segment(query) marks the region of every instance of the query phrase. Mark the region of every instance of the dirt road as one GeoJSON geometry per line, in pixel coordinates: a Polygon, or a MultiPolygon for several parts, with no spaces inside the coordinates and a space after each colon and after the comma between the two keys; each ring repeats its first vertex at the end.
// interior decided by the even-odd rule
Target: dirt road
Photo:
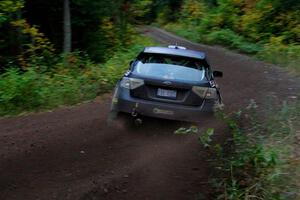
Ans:
{"type": "MultiPolygon", "coordinates": [[[[108,127],[105,122],[109,110],[110,96],[108,95],[91,102],[72,107],[58,109],[51,112],[30,115],[21,117],[0,119],[0,200],[63,199],[79,200],[98,199],[173,199],[210,199],[209,176],[212,170],[208,165],[208,153],[197,143],[197,137],[193,135],[185,136],[174,135],[173,133],[178,127],[188,125],[178,122],[153,119],[148,119],[144,125],[138,129],[127,128],[121,123],[113,127],[108,127]]],[[[272,95],[284,99],[293,99],[299,91],[300,80],[293,78],[281,70],[243,55],[236,54],[217,47],[211,47],[195,44],[155,28],[144,28],[145,34],[164,44],[178,44],[193,49],[205,51],[214,69],[224,71],[224,77],[218,81],[222,89],[223,96],[227,111],[233,110],[248,104],[250,99],[254,99],[260,105],[265,102],[268,95],[272,95]]],[[[215,139],[222,143],[227,137],[224,125],[211,119],[204,119],[199,126],[204,130],[209,127],[215,128],[216,133],[215,139]]]]}

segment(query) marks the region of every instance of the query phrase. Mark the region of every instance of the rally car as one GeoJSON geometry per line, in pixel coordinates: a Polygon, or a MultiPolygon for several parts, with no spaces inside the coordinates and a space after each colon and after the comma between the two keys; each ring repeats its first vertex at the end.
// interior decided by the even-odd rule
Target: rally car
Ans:
{"type": "Polygon", "coordinates": [[[176,120],[194,122],[201,120],[201,117],[214,112],[215,108],[222,105],[222,99],[218,85],[216,84],[215,77],[222,77],[223,73],[219,71],[212,71],[206,57],[205,53],[193,50],[189,50],[184,47],[175,45],[165,47],[146,47],[134,60],[130,62],[130,68],[119,81],[116,86],[112,100],[111,113],[117,114],[120,113],[128,113],[139,121],[141,116],[146,116],[176,120]]]}

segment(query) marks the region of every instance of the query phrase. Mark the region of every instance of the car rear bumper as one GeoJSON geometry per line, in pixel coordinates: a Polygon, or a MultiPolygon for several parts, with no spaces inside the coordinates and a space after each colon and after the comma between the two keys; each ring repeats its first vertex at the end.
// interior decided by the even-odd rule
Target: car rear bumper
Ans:
{"type": "Polygon", "coordinates": [[[213,100],[207,101],[209,100],[204,100],[202,106],[189,106],[174,104],[152,101],[145,100],[131,97],[128,89],[117,87],[112,102],[112,109],[119,112],[131,113],[146,116],[168,119],[194,122],[201,121],[205,116],[212,115],[215,101],[213,100]]]}

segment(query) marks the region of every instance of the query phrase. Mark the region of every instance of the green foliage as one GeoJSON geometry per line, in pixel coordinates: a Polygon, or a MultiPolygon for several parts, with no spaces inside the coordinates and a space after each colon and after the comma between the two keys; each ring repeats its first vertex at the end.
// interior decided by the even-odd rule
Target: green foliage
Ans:
{"type": "Polygon", "coordinates": [[[214,135],[214,129],[212,128],[208,128],[206,131],[199,136],[199,140],[202,145],[206,148],[210,146],[210,144],[212,141],[211,137],[214,135]]]}
{"type": "Polygon", "coordinates": [[[0,26],[14,17],[14,15],[22,9],[24,5],[24,2],[21,0],[2,0],[0,3],[0,26]]]}
{"type": "Polygon", "coordinates": [[[127,1],[121,0],[113,1],[105,0],[101,1],[83,0],[70,1],[73,39],[73,46],[76,51],[69,55],[60,56],[62,44],[61,21],[63,17],[63,3],[58,0],[48,1],[38,0],[34,1],[14,0],[1,0],[0,6],[0,115],[17,114],[24,111],[34,111],[53,108],[60,105],[74,104],[85,100],[92,99],[99,94],[110,91],[116,82],[128,66],[129,60],[136,56],[143,46],[149,44],[149,41],[138,37],[131,23],[135,17],[144,20],[151,11],[154,2],[150,0],[140,1],[127,1]]]}
{"type": "MultiPolygon", "coordinates": [[[[59,0],[48,1],[38,0],[33,1],[17,0],[2,0],[0,3],[0,59],[1,71],[12,64],[23,69],[30,65],[42,65],[49,68],[53,65],[53,60],[49,58],[53,52],[55,46],[55,54],[60,54],[62,50],[63,38],[63,33],[61,29],[61,25],[63,17],[63,3],[59,0]]],[[[73,50],[87,52],[92,60],[99,63],[106,61],[110,56],[114,52],[121,47],[125,48],[130,45],[132,32],[130,24],[133,14],[130,9],[133,7],[150,9],[151,1],[146,1],[132,2],[121,0],[112,1],[106,0],[99,1],[85,0],[74,0],[70,1],[72,25],[72,42],[73,50]]],[[[143,13],[134,13],[142,18],[143,13]]]]}
{"type": "Polygon", "coordinates": [[[181,3],[180,17],[177,21],[158,18],[157,22],[168,30],[193,41],[211,44],[218,44],[223,45],[232,49],[236,49],[244,53],[257,55],[257,57],[280,65],[299,73],[299,62],[300,14],[300,1],[287,1],[278,0],[274,1],[268,0],[249,1],[233,0],[218,0],[214,1],[208,0],[186,0],[181,3]]]}
{"type": "MultiPolygon", "coordinates": [[[[195,134],[199,135],[198,139],[201,144],[202,145],[206,148],[210,147],[211,146],[212,138],[211,138],[214,134],[214,129],[212,128],[208,128],[205,132],[201,133],[200,134],[198,127],[194,125],[193,125],[188,128],[182,127],[178,129],[174,132],[174,134],[179,135],[188,135],[195,134]]],[[[217,144],[216,149],[220,150],[220,145],[219,147],[217,144]]]]}
{"type": "Polygon", "coordinates": [[[218,44],[225,45],[231,48],[240,50],[242,52],[252,54],[259,52],[261,50],[261,46],[257,44],[251,43],[246,41],[246,39],[232,31],[228,29],[221,29],[223,30],[219,30],[213,31],[206,35],[205,39],[204,39],[206,43],[213,44],[218,44]]]}
{"type": "Polygon", "coordinates": [[[54,50],[53,46],[45,36],[35,27],[30,26],[27,22],[27,21],[22,19],[20,20],[16,20],[11,22],[11,25],[15,28],[17,28],[20,34],[24,37],[28,38],[29,39],[24,40],[22,45],[21,46],[22,51],[21,49],[20,55],[18,55],[18,59],[19,65],[22,69],[27,69],[28,65],[32,65],[37,66],[35,67],[40,69],[41,65],[48,66],[51,64],[51,60],[53,59],[54,55],[54,50]]]}
{"type": "Polygon", "coordinates": [[[131,19],[132,17],[135,21],[136,22],[141,23],[145,22],[144,23],[149,21],[153,19],[148,19],[154,5],[154,0],[134,0],[131,6],[130,7],[131,19]]]}
{"type": "Polygon", "coordinates": [[[90,33],[86,34],[85,42],[87,45],[86,50],[92,60],[96,62],[102,62],[106,60],[112,55],[114,51],[121,47],[120,40],[119,42],[118,37],[116,33],[117,32],[117,28],[112,21],[108,18],[103,18],[97,30],[93,32],[88,32],[90,33]]]}
{"type": "Polygon", "coordinates": [[[1,65],[5,64],[10,63],[14,60],[14,56],[13,52],[19,51],[19,47],[17,45],[19,42],[20,37],[19,36],[18,31],[14,30],[12,30],[10,23],[13,21],[18,19],[20,15],[22,9],[25,3],[21,0],[2,0],[1,2],[0,0],[0,72],[3,67],[1,65]]]}
{"type": "Polygon", "coordinates": [[[142,8],[146,8],[152,1],[147,1],[133,2],[122,0],[111,1],[107,0],[98,1],[88,0],[75,0],[77,1],[72,1],[71,6],[76,14],[72,17],[73,23],[73,32],[78,32],[81,34],[75,40],[78,44],[77,48],[82,51],[86,51],[92,60],[99,63],[104,62],[119,48],[127,48],[131,43],[131,36],[133,33],[133,29],[130,24],[135,15],[139,15],[136,17],[142,17],[143,13],[139,12],[137,13],[132,11],[135,6],[142,8]]]}
{"type": "Polygon", "coordinates": [[[203,37],[202,39],[203,36],[199,30],[195,27],[178,23],[169,23],[165,25],[164,28],[179,35],[188,39],[195,42],[199,42],[202,41],[203,37]]]}
{"type": "Polygon", "coordinates": [[[300,45],[293,44],[287,45],[282,41],[283,37],[271,37],[269,43],[265,44],[263,49],[256,55],[260,58],[266,60],[270,62],[275,63],[292,70],[298,74],[300,74],[300,64],[299,66],[300,60],[300,56],[299,58],[300,52],[300,45]]]}
{"type": "Polygon", "coordinates": [[[202,18],[205,13],[206,8],[203,2],[196,0],[185,0],[183,5],[181,13],[182,17],[184,20],[189,22],[189,24],[198,25],[201,21],[202,18]]]}
{"type": "Polygon", "coordinates": [[[193,125],[194,126],[192,126],[188,128],[182,127],[178,129],[174,132],[174,134],[181,135],[195,134],[198,133],[198,127],[193,125]]]}
{"type": "Polygon", "coordinates": [[[201,144],[212,152],[216,154],[215,160],[211,160],[211,164],[215,169],[215,178],[212,182],[216,190],[215,199],[229,199],[233,200],[248,199],[296,199],[299,197],[297,181],[299,180],[300,161],[292,155],[297,151],[294,141],[295,136],[292,127],[300,125],[296,118],[300,116],[300,104],[290,105],[284,104],[274,115],[274,110],[270,110],[271,114],[263,123],[259,122],[256,114],[257,104],[252,100],[245,110],[230,114],[225,114],[219,110],[218,116],[227,124],[229,129],[232,134],[232,138],[225,147],[225,152],[220,144],[213,144],[212,136],[215,130],[211,128],[203,133],[199,133],[197,128],[181,128],[177,130],[177,134],[199,134],[199,139],[201,144]],[[244,126],[240,126],[240,121],[243,121],[244,126]],[[230,148],[227,147],[230,143],[230,148]]]}
{"type": "Polygon", "coordinates": [[[145,46],[150,45],[152,42],[146,38],[140,37],[134,37],[134,45],[126,50],[121,50],[117,52],[104,64],[95,64],[88,59],[83,57],[78,53],[73,53],[67,57],[69,65],[66,68],[63,64],[63,56],[49,72],[41,72],[34,67],[30,68],[24,72],[12,68],[0,75],[0,115],[13,115],[25,112],[37,111],[54,108],[61,105],[70,105],[95,98],[96,96],[110,91],[114,86],[117,81],[128,68],[130,60],[145,46]]]}
{"type": "Polygon", "coordinates": [[[300,115],[299,101],[291,105],[284,104],[274,113],[274,107],[264,122],[260,122],[259,118],[256,115],[256,105],[253,101],[245,110],[230,114],[219,113],[220,116],[228,126],[232,134],[231,149],[229,149],[216,159],[213,164],[219,172],[218,177],[214,184],[219,193],[216,199],[230,199],[234,200],[245,199],[270,199],[287,200],[300,198],[297,182],[299,178],[300,162],[295,156],[295,152],[299,150],[294,142],[295,138],[295,128],[300,125],[297,120],[300,115]],[[244,125],[240,125],[241,120],[244,125]]]}
{"type": "Polygon", "coordinates": [[[162,12],[159,12],[157,17],[157,21],[160,25],[164,25],[168,23],[170,20],[170,16],[172,12],[170,8],[169,7],[165,7],[165,8],[160,11],[162,12]]]}
{"type": "Polygon", "coordinates": [[[151,11],[155,13],[156,14],[152,15],[153,20],[157,19],[155,20],[160,24],[164,24],[177,21],[180,17],[180,10],[182,2],[182,0],[153,0],[155,1],[154,4],[155,5],[153,11],[151,11]]]}

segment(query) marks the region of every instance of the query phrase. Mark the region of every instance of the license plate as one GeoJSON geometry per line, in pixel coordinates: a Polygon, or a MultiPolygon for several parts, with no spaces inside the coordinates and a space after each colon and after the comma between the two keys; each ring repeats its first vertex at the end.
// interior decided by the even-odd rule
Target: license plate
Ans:
{"type": "Polygon", "coordinates": [[[177,91],[175,90],[169,90],[158,88],[157,92],[157,96],[169,98],[176,99],[177,93],[177,91]]]}

